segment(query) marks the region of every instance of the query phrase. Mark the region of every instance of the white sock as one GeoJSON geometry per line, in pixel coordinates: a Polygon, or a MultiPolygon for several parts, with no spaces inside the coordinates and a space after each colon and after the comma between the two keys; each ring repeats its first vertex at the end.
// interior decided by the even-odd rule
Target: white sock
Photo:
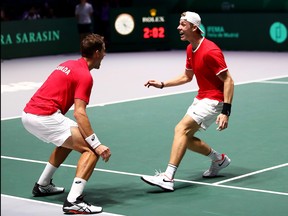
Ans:
{"type": "Polygon", "coordinates": [[[172,180],[173,178],[174,180],[174,176],[177,170],[177,166],[171,165],[173,164],[168,164],[167,168],[166,169],[165,174],[168,178],[172,180]]]}
{"type": "Polygon", "coordinates": [[[51,164],[48,162],[39,179],[37,183],[42,186],[48,186],[46,185],[50,184],[50,180],[51,180],[53,175],[57,169],[57,167],[55,167],[51,164]]]}
{"type": "Polygon", "coordinates": [[[75,177],[70,191],[67,198],[68,202],[75,202],[77,197],[81,195],[82,195],[84,189],[87,182],[87,181],[81,178],[75,177]]]}
{"type": "Polygon", "coordinates": [[[222,158],[222,154],[221,154],[217,152],[213,149],[211,147],[211,151],[209,155],[207,156],[213,161],[221,160],[222,158]]]}

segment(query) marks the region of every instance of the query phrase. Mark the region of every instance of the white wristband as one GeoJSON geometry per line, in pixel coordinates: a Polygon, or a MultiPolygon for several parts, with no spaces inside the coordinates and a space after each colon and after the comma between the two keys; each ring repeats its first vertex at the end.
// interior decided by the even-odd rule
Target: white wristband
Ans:
{"type": "Polygon", "coordinates": [[[93,133],[93,134],[89,136],[86,138],[85,139],[88,144],[94,149],[97,148],[100,144],[101,146],[101,143],[95,133],[93,133]]]}

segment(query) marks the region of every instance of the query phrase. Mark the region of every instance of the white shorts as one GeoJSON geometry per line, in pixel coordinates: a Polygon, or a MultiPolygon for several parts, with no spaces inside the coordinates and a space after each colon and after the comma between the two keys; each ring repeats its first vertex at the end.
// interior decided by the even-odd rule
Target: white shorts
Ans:
{"type": "Polygon", "coordinates": [[[74,121],[66,117],[59,111],[58,111],[53,114],[48,116],[41,116],[23,112],[22,115],[22,122],[26,130],[38,138],[45,142],[55,144],[56,146],[60,146],[65,142],[67,138],[71,136],[71,127],[78,127],[77,123],[74,121]]]}
{"type": "Polygon", "coordinates": [[[223,102],[220,102],[216,100],[207,99],[207,98],[200,100],[196,98],[195,98],[192,104],[188,109],[186,114],[190,116],[200,125],[202,129],[206,130],[212,123],[216,121],[217,117],[220,113],[223,107],[223,102]]]}

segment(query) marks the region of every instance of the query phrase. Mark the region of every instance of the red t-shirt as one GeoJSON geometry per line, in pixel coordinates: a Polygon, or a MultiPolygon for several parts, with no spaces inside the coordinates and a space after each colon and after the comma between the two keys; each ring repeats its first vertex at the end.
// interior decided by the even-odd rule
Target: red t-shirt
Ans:
{"type": "Polygon", "coordinates": [[[74,103],[74,99],[80,99],[85,101],[88,105],[93,84],[93,79],[91,75],[90,71],[86,62],[83,58],[76,60],[69,60],[61,64],[54,70],[43,84],[32,97],[24,109],[25,112],[37,115],[50,115],[54,113],[59,109],[63,115],[71,108],[74,103]]]}
{"type": "Polygon", "coordinates": [[[186,50],[187,54],[186,65],[186,69],[193,70],[199,87],[198,94],[195,98],[202,99],[207,98],[220,101],[224,101],[224,93],[223,95],[224,83],[216,76],[221,73],[228,70],[223,54],[219,47],[214,43],[208,39],[204,38],[196,50],[192,52],[192,45],[190,44],[188,45],[186,50]]]}

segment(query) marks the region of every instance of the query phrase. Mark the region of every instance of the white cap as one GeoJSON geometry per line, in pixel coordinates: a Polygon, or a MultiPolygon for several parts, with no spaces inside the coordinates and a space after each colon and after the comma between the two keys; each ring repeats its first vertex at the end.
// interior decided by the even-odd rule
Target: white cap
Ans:
{"type": "Polygon", "coordinates": [[[198,14],[194,12],[187,11],[183,13],[182,12],[180,20],[185,20],[197,26],[197,27],[201,32],[202,33],[204,34],[204,32],[200,27],[201,23],[201,19],[199,15],[198,14]]]}

